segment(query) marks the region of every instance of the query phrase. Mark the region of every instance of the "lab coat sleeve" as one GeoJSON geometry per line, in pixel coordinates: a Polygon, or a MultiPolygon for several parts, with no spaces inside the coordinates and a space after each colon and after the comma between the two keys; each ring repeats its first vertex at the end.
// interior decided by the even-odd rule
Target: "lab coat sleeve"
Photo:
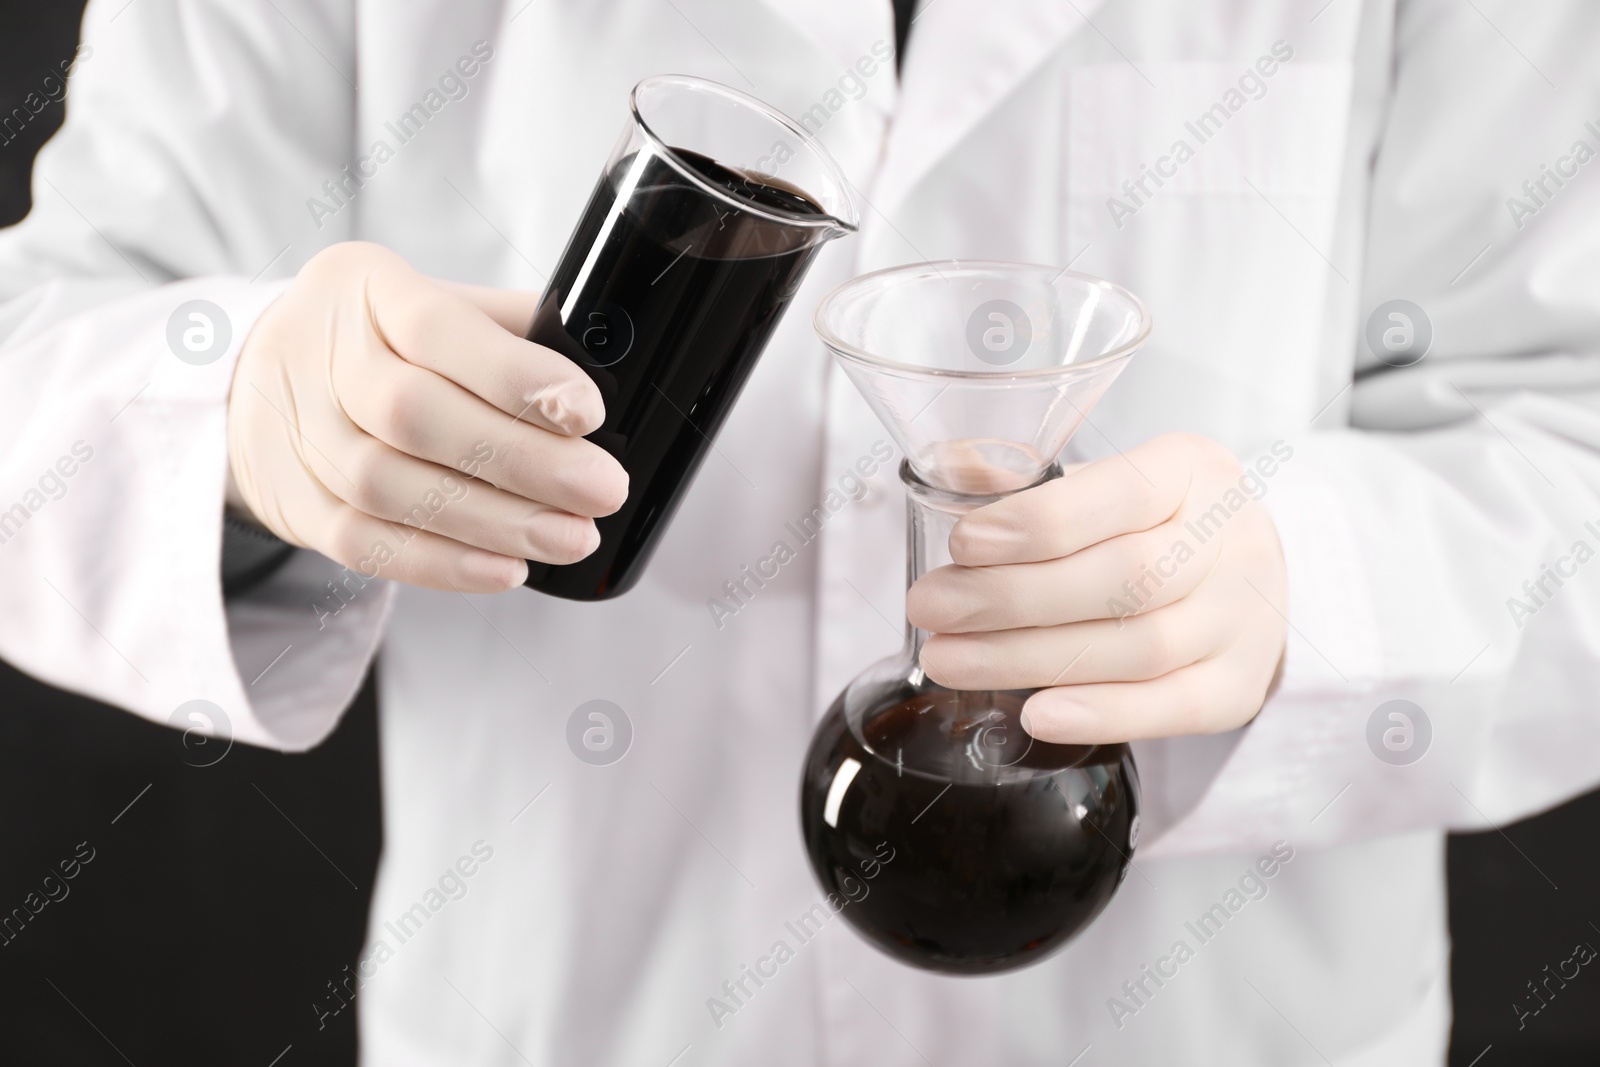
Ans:
{"type": "Polygon", "coordinates": [[[1288,646],[1281,681],[1254,722],[1239,733],[1199,802],[1152,849],[1165,855],[1230,850],[1277,838],[1314,846],[1426,828],[1484,830],[1547,808],[1600,783],[1600,159],[1600,111],[1584,111],[1600,86],[1600,64],[1587,44],[1600,37],[1600,16],[1591,5],[1565,2],[1516,12],[1513,47],[1469,4],[1400,4],[1394,89],[1372,167],[1359,319],[1397,297],[1419,306],[1433,333],[1431,350],[1411,367],[1385,367],[1366,348],[1361,320],[1350,325],[1361,354],[1346,427],[1289,440],[1294,454],[1272,479],[1264,499],[1278,525],[1289,574],[1288,646]]]}
{"type": "Polygon", "coordinates": [[[313,746],[330,731],[361,680],[376,646],[389,594],[380,582],[328,593],[338,568],[308,551],[248,596],[225,605],[218,574],[226,458],[226,403],[235,357],[257,317],[285,286],[281,279],[318,248],[348,235],[353,206],[314,218],[307,199],[333,204],[323,187],[349,161],[354,100],[352,11],[346,4],[301,0],[249,5],[213,0],[153,4],[94,1],[85,13],[84,42],[71,69],[64,128],[42,149],[33,174],[33,212],[0,236],[0,656],[31,675],[159,722],[177,721],[244,742],[293,750],[313,746]]]}

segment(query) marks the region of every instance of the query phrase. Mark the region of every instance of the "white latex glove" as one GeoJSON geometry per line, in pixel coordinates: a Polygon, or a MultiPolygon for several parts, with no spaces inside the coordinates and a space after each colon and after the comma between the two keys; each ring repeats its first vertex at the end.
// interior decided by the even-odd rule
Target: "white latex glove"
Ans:
{"type": "Polygon", "coordinates": [[[513,588],[527,577],[525,558],[552,563],[577,562],[600,544],[593,517],[611,514],[626,500],[627,474],[608,453],[581,438],[603,421],[602,395],[587,376],[566,357],[524,339],[538,295],[455,285],[422,276],[383,246],[346,242],[318,253],[258,320],[240,352],[229,399],[230,500],[278,536],[362,572],[434,588],[486,593],[513,588]]]}
{"type": "Polygon", "coordinates": [[[1249,721],[1260,709],[1286,644],[1287,576],[1275,525],[1234,455],[1214,441],[1185,433],[1155,437],[1127,453],[1078,467],[1053,481],[968,513],[954,527],[948,544],[955,564],[926,573],[908,592],[907,611],[911,623],[934,634],[924,645],[920,662],[933,680],[959,690],[1043,688],[1025,703],[1022,722],[1029,734],[1049,742],[1100,743],[1230,730],[1249,721]]]}

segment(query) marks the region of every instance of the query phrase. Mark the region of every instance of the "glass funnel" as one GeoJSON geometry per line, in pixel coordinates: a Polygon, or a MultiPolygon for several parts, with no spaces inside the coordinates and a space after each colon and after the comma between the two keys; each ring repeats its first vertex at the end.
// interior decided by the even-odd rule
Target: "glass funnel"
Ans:
{"type": "MultiPolygon", "coordinates": [[[[926,633],[907,624],[903,650],[860,673],[838,696],[816,730],[804,764],[801,797],[802,835],[814,871],[825,890],[848,902],[841,912],[866,939],[907,964],[953,974],[990,974],[1025,966],[1063,946],[1104,908],[1125,875],[1139,835],[1137,770],[1127,745],[1058,745],[1033,740],[1020,728],[1020,710],[1032,690],[956,691],[929,680],[918,665],[926,633]]],[[[816,313],[815,328],[906,455],[900,470],[908,503],[908,586],[930,569],[950,563],[948,535],[962,514],[1061,475],[1056,459],[1089,410],[1149,335],[1149,316],[1133,294],[1108,282],[1056,268],[988,262],[941,262],[902,267],[858,277],[827,296],[816,313]]]]}

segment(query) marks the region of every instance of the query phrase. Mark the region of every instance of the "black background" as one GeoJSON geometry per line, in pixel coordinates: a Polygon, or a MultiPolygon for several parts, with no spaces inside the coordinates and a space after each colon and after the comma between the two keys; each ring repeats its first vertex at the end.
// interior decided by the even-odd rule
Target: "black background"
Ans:
{"type": "MultiPolygon", "coordinates": [[[[85,840],[96,852],[59,903],[47,905],[0,954],[0,1063],[257,1065],[353,1064],[357,1053],[353,1010],[319,1022],[313,1003],[333,1004],[326,987],[360,951],[381,842],[375,694],[371,679],[333,737],[312,754],[286,755],[236,745],[212,767],[191,766],[204,757],[183,748],[179,733],[42,685],[0,663],[0,915],[8,914],[85,840]]],[[[1519,1031],[1513,1004],[1527,997],[1526,984],[1571,955],[1578,940],[1600,945],[1600,798],[1600,791],[1512,827],[1450,837],[1449,864],[1455,1022],[1450,1067],[1600,1065],[1600,979],[1588,967],[1519,1031]]],[[[74,52],[82,2],[7,5],[0,28],[0,119],[74,52]]],[[[0,150],[0,226],[26,215],[31,158],[61,121],[62,106],[52,103],[0,150]]]]}
{"type": "MultiPolygon", "coordinates": [[[[371,677],[331,738],[311,754],[288,755],[235,744],[213,765],[218,743],[185,749],[181,733],[38,683],[0,661],[0,920],[44,889],[44,880],[85,841],[95,856],[66,884],[67,896],[45,906],[8,941],[0,934],[0,1065],[275,1067],[334,1067],[357,1062],[355,1009],[320,1019],[318,1012],[339,1003],[326,983],[343,981],[361,949],[381,844],[376,701],[371,677]]],[[[7,4],[0,15],[0,121],[74,53],[83,1],[7,4]]],[[[52,103],[27,121],[22,136],[0,146],[0,226],[26,215],[31,158],[61,122],[62,104],[52,103]]]]}

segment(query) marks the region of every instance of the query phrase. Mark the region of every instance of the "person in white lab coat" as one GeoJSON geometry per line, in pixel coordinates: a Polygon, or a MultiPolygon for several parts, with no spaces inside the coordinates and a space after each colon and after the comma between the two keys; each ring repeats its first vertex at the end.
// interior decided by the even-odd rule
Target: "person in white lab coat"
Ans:
{"type": "MultiPolygon", "coordinates": [[[[1600,214],[1594,9],[1575,0],[1527,9],[1426,0],[1041,2],[938,0],[923,4],[897,79],[890,5],[856,0],[594,4],[484,0],[371,8],[336,1],[93,3],[61,133],[39,155],[33,214],[0,237],[0,656],[43,679],[163,723],[190,700],[212,701],[234,740],[298,751],[327,736],[379,647],[386,846],[354,999],[370,1064],[1413,1064],[1443,1061],[1449,1022],[1443,831],[1499,825],[1599,782],[1600,581],[1587,568],[1600,540],[1600,214]],[[1146,809],[1136,871],[1095,925],[1048,963],[1004,978],[957,980],[908,971],[836,926],[800,942],[785,925],[819,899],[794,832],[798,764],[816,715],[850,675],[897,644],[902,516],[880,429],[812,337],[807,312],[830,286],[869,269],[944,256],[1065,264],[1127,285],[1153,309],[1158,328],[1065,457],[1096,461],[968,539],[974,565],[1026,558],[1021,604],[993,571],[947,576],[911,602],[922,622],[956,631],[930,668],[957,684],[1044,685],[1099,613],[1074,598],[1081,582],[1138,580],[1180,531],[1140,532],[1239,489],[1248,496],[1205,562],[1147,598],[1117,638],[1029,708],[1034,731],[1049,738],[1137,738],[1146,809]],[[452,422],[431,416],[442,393],[500,409],[557,381],[561,367],[515,339],[620,127],[630,85],[664,70],[711,76],[810,120],[866,202],[861,234],[822,253],[639,587],[618,601],[579,605],[516,590],[521,542],[476,510],[370,582],[342,585],[411,465],[452,422]],[[707,604],[866,459],[875,474],[731,619],[707,604]],[[225,501],[305,550],[247,593],[225,600],[218,573],[225,501]],[[593,766],[567,747],[568,718],[596,698],[626,713],[632,742],[620,761],[593,766]],[[332,431],[371,451],[369,494],[339,497],[332,431]],[[205,363],[176,357],[191,300],[214,305],[205,363]],[[420,366],[440,379],[414,394],[389,388],[420,366]],[[402,139],[391,124],[420,104],[428,119],[402,139]],[[1120,534],[1121,555],[1075,552],[1120,534]],[[500,377],[526,357],[535,379],[500,377]]],[[[623,485],[574,437],[594,415],[577,386],[496,438],[552,458],[519,472],[491,465],[468,498],[553,515],[527,546],[554,559],[586,548],[584,518],[612,507],[623,485]]]]}

